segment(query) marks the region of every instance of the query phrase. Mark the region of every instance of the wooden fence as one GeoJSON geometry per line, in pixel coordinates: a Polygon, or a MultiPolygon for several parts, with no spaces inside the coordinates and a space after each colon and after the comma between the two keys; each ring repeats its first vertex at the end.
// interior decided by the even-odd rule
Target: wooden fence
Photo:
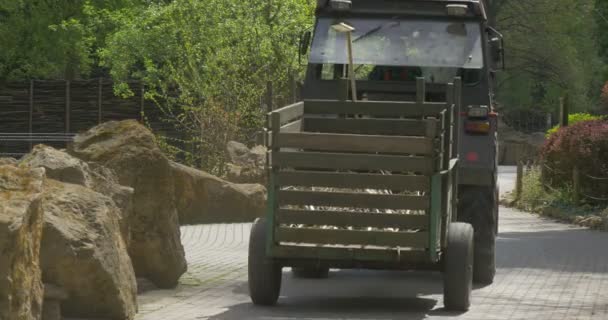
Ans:
{"type": "Polygon", "coordinates": [[[141,120],[144,111],[151,125],[162,131],[170,128],[165,128],[160,120],[159,109],[154,107],[153,103],[144,99],[145,88],[142,83],[136,82],[129,83],[134,92],[134,96],[126,99],[115,96],[112,81],[104,79],[94,79],[79,81],[42,81],[34,80],[26,82],[4,83],[0,85],[0,155],[7,155],[18,156],[28,152],[32,144],[39,143],[46,143],[55,147],[61,148],[65,147],[65,139],[105,121],[115,120],[136,119],[141,120]],[[64,134],[58,139],[57,134],[64,134]],[[27,139],[28,135],[33,138],[27,139]]]}

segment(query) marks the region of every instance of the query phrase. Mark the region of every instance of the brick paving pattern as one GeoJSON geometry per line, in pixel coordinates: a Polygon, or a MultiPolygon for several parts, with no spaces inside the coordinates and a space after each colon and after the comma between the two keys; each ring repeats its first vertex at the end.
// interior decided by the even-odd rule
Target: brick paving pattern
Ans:
{"type": "Polygon", "coordinates": [[[284,279],[279,305],[271,309],[251,306],[247,292],[247,249],[250,224],[232,224],[183,227],[182,239],[186,249],[189,269],[176,290],[149,290],[139,294],[140,312],[136,320],[255,319],[455,319],[504,320],[510,319],[608,320],[608,233],[595,232],[543,219],[529,214],[501,208],[500,234],[497,244],[497,273],[494,285],[474,289],[471,311],[460,314],[443,311],[441,277],[439,273],[359,271],[355,270],[333,271],[329,279],[319,280],[294,279],[288,270],[284,270],[284,279]]]}

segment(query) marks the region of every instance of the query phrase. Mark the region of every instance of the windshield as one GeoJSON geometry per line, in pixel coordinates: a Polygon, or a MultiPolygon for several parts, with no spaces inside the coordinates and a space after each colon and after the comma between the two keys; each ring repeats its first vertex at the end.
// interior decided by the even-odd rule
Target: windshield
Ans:
{"type": "Polygon", "coordinates": [[[439,67],[473,69],[479,69],[483,67],[480,25],[474,22],[455,22],[420,20],[380,19],[355,18],[343,20],[339,20],[332,18],[320,18],[317,25],[310,57],[310,63],[317,64],[348,64],[347,45],[347,35],[334,30],[331,26],[343,22],[355,28],[352,35],[353,43],[353,57],[355,65],[439,67]]]}

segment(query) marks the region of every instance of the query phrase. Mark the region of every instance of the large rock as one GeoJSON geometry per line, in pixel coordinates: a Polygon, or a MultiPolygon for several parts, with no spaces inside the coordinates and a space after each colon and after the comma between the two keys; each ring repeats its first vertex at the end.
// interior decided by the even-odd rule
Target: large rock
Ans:
{"type": "Polygon", "coordinates": [[[499,120],[498,125],[499,151],[499,163],[502,165],[516,165],[518,161],[522,161],[533,160],[537,158],[540,150],[543,145],[545,140],[544,133],[536,133],[528,134],[514,130],[503,122],[499,120]]]}
{"type": "Polygon", "coordinates": [[[239,142],[232,141],[227,144],[226,150],[229,156],[230,163],[228,164],[226,178],[229,182],[250,184],[255,183],[266,185],[267,181],[267,176],[265,171],[266,153],[266,148],[262,146],[256,146],[251,149],[239,142]]]}
{"type": "Polygon", "coordinates": [[[215,223],[244,222],[250,222],[263,215],[265,210],[266,189],[260,184],[233,184],[201,171],[175,163],[171,163],[172,169],[175,180],[176,202],[178,209],[181,224],[215,223]]]}
{"type": "Polygon", "coordinates": [[[177,212],[174,202],[174,183],[170,164],[157,145],[154,135],[148,130],[135,121],[113,121],[95,127],[83,134],[76,136],[69,153],[87,162],[96,162],[115,171],[118,176],[120,184],[134,188],[133,209],[128,219],[131,238],[129,245],[129,252],[137,275],[149,279],[160,288],[171,288],[176,286],[180,277],[187,269],[183,246],[180,241],[180,232],[177,212]]]}
{"type": "Polygon", "coordinates": [[[116,173],[110,169],[94,163],[89,164],[64,152],[45,145],[38,145],[33,148],[32,152],[24,157],[20,162],[20,166],[25,166],[35,168],[40,167],[46,169],[47,177],[62,182],[81,185],[103,194],[111,198],[120,209],[120,215],[121,229],[124,239],[128,244],[130,237],[128,219],[132,210],[132,197],[134,192],[133,188],[120,185],[116,173]]]}
{"type": "Polygon", "coordinates": [[[0,165],[17,165],[17,160],[13,158],[0,158],[0,165]]]}
{"type": "Polygon", "coordinates": [[[266,149],[262,146],[257,146],[251,149],[250,149],[245,145],[241,143],[234,141],[230,141],[227,145],[226,149],[229,156],[230,162],[240,166],[250,166],[248,165],[264,166],[266,153],[266,149]]]}
{"type": "Polygon", "coordinates": [[[62,288],[67,294],[67,299],[61,303],[62,313],[67,316],[114,319],[118,320],[133,319],[137,310],[137,289],[135,275],[120,228],[120,210],[110,198],[81,185],[65,183],[49,179],[44,184],[43,203],[42,207],[45,215],[42,247],[40,256],[44,282],[62,288]]]}
{"type": "Polygon", "coordinates": [[[39,259],[40,246],[42,234],[43,218],[41,199],[41,192],[45,177],[43,169],[29,170],[6,165],[0,167],[0,319],[13,320],[37,320],[41,317],[43,297],[43,289],[39,259]]]}

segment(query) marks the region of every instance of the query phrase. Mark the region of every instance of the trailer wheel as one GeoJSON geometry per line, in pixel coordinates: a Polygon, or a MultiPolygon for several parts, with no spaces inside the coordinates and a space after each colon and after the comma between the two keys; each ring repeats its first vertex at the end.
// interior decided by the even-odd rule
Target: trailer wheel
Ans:
{"type": "Polygon", "coordinates": [[[252,228],[250,236],[248,263],[248,280],[250,296],[253,303],[257,305],[271,306],[276,304],[279,296],[281,285],[282,270],[281,266],[271,259],[266,254],[266,239],[267,225],[266,220],[262,218],[255,221],[252,228]]]}
{"type": "Polygon", "coordinates": [[[444,275],[444,305],[446,309],[456,311],[467,311],[470,306],[470,299],[472,288],[473,265],[474,253],[474,234],[472,226],[466,223],[451,223],[448,232],[447,247],[445,256],[444,275]]]}
{"type": "Polygon", "coordinates": [[[293,267],[292,270],[293,276],[297,278],[319,279],[323,279],[328,278],[329,274],[329,267],[323,266],[312,268],[293,267]]]}
{"type": "Polygon", "coordinates": [[[493,187],[462,186],[459,192],[458,221],[469,223],[473,226],[475,247],[474,270],[473,279],[475,283],[484,284],[489,284],[493,282],[496,270],[495,263],[495,242],[497,233],[498,221],[498,198],[497,189],[493,187]]]}

